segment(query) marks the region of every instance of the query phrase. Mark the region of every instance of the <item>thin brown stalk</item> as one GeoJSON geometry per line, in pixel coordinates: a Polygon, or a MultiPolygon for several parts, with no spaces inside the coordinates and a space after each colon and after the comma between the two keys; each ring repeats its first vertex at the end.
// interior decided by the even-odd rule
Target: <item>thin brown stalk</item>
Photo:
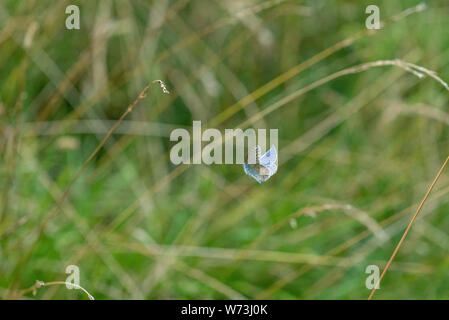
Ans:
{"type": "Polygon", "coordinates": [[[398,251],[405,239],[413,224],[430,194],[440,177],[446,166],[449,161],[449,156],[448,156],[438,172],[432,183],[426,193],[423,199],[419,205],[415,213],[396,247],[386,265],[379,279],[369,295],[368,300],[371,300],[376,290],[379,286],[381,281],[385,275],[388,270],[398,251]]]}
{"type": "Polygon", "coordinates": [[[25,266],[29,260],[43,233],[48,222],[58,213],[61,208],[71,189],[76,182],[90,163],[102,148],[110,137],[119,126],[123,120],[134,108],[141,100],[145,98],[149,89],[153,83],[158,83],[164,93],[169,93],[164,83],[160,80],[154,80],[143,89],[138,96],[127,108],[121,116],[110,129],[95,149],[85,161],[66,188],[62,195],[42,221],[39,227],[36,238],[27,253],[24,255],[22,260],[19,264],[18,269],[10,287],[11,292],[13,291],[15,286],[20,278],[25,266]]]}
{"type": "Polygon", "coordinates": [[[44,282],[37,280],[35,284],[32,286],[26,289],[20,291],[20,296],[22,296],[30,292],[32,292],[34,296],[35,295],[38,288],[51,286],[60,285],[69,285],[74,287],[74,288],[82,290],[87,295],[90,300],[95,300],[94,298],[87,290],[80,286],[75,284],[63,281],[44,282]]]}

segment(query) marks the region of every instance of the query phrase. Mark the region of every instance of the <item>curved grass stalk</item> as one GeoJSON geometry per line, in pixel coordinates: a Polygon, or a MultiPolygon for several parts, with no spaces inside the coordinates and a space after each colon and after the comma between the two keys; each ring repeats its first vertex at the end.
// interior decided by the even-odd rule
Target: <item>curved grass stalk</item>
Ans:
{"type": "Polygon", "coordinates": [[[314,89],[333,80],[346,75],[360,73],[376,67],[392,66],[396,66],[420,78],[424,78],[424,75],[428,75],[440,83],[449,91],[447,83],[437,76],[436,72],[427,69],[398,59],[392,60],[381,60],[365,63],[338,71],[314,82],[288,95],[252,117],[241,123],[239,127],[243,128],[253,123],[297,98],[314,89]]]}
{"type": "MultiPolygon", "coordinates": [[[[254,91],[226,109],[214,118],[211,121],[210,126],[215,126],[223,122],[242,109],[259,98],[298,74],[331,55],[343,49],[348,47],[365,36],[376,34],[376,30],[367,29],[357,33],[354,35],[338,42],[330,47],[322,51],[308,59],[298,64],[254,91]]],[[[397,22],[406,17],[414,13],[420,12],[426,9],[425,4],[421,3],[414,7],[405,10],[394,16],[386,23],[382,23],[382,28],[389,24],[397,22]]]]}
{"type": "Polygon", "coordinates": [[[87,295],[90,300],[95,300],[95,299],[87,290],[80,286],[75,284],[63,281],[42,282],[43,281],[36,280],[36,283],[32,286],[26,289],[20,291],[20,296],[22,296],[30,292],[32,292],[34,296],[35,295],[37,290],[38,289],[42,287],[46,287],[58,285],[67,285],[75,287],[77,289],[81,290],[87,295]]]}

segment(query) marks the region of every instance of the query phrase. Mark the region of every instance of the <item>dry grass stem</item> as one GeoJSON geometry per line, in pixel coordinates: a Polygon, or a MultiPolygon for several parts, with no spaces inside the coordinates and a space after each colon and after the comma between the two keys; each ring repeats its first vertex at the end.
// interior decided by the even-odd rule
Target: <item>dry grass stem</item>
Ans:
{"type": "Polygon", "coordinates": [[[159,80],[154,80],[145,87],[134,101],[129,105],[121,116],[109,130],[105,136],[86,160],[65,189],[62,195],[43,220],[40,225],[37,234],[37,236],[30,248],[24,255],[10,288],[13,290],[15,285],[22,274],[23,269],[30,257],[43,233],[48,222],[57,214],[68,195],[71,189],[75,183],[94,158],[102,148],[106,142],[120,125],[123,120],[134,108],[140,101],[146,97],[148,91],[153,83],[157,83],[161,86],[163,93],[169,93],[163,81],[159,80]]]}
{"type": "Polygon", "coordinates": [[[423,199],[419,205],[416,211],[398,243],[386,265],[379,279],[369,295],[368,300],[371,300],[373,296],[380,284],[380,283],[388,270],[390,266],[406,237],[423,206],[427,200],[429,196],[435,185],[439,179],[446,166],[449,161],[449,155],[444,162],[426,193],[423,199]]]}
{"type": "Polygon", "coordinates": [[[32,286],[26,289],[20,291],[20,296],[22,296],[30,292],[32,292],[34,296],[35,295],[37,290],[38,289],[42,287],[46,287],[58,285],[66,285],[73,286],[74,288],[82,290],[87,295],[90,300],[95,300],[94,298],[87,290],[80,286],[72,283],[61,281],[45,282],[37,280],[35,284],[32,286]]]}

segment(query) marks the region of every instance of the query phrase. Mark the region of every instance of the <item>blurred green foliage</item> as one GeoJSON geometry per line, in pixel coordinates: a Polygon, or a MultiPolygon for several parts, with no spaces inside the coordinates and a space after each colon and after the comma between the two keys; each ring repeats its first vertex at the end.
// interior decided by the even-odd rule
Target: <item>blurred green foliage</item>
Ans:
{"type": "MultiPolygon", "coordinates": [[[[374,1],[218,0],[17,1],[7,0],[0,2],[0,298],[10,298],[39,280],[46,282],[66,279],[65,268],[72,263],[80,267],[80,284],[98,299],[195,299],[220,298],[321,299],[367,299],[365,267],[374,264],[383,268],[429,185],[447,155],[449,115],[447,109],[449,92],[429,77],[420,79],[396,67],[384,67],[338,78],[298,97],[250,126],[257,128],[279,128],[279,170],[268,182],[260,185],[244,174],[240,165],[214,165],[174,166],[169,160],[171,129],[191,126],[193,120],[201,120],[206,124],[264,85],[338,42],[365,30],[365,8],[374,1]],[[154,79],[164,80],[172,94],[164,95],[156,85],[136,107],[74,185],[61,209],[47,226],[28,260],[40,225],[106,132],[147,83],[154,79]],[[77,3],[81,12],[81,30],[65,29],[65,7],[77,3]]],[[[441,78],[448,80],[449,27],[449,4],[444,0],[427,1],[427,9],[390,24],[319,61],[270,90],[215,126],[221,130],[234,127],[295,91],[340,70],[365,62],[388,59],[401,59],[436,71],[441,78]]],[[[449,173],[444,174],[411,231],[374,298],[439,299],[448,298],[447,254],[449,249],[448,220],[449,173]]],[[[81,292],[56,286],[39,289],[35,297],[29,292],[21,298],[56,299],[87,298],[81,292]]],[[[420,1],[383,1],[376,1],[383,22],[420,1]]]]}

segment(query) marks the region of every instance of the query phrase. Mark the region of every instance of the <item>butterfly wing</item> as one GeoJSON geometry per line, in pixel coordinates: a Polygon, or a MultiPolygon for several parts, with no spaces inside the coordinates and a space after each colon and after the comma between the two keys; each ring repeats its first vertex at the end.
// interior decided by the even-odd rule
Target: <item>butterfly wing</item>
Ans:
{"type": "Polygon", "coordinates": [[[277,159],[277,153],[276,149],[274,145],[272,145],[270,149],[261,157],[260,158],[260,164],[267,167],[268,167],[272,166],[270,165],[276,163],[277,159]]]}
{"type": "Polygon", "coordinates": [[[272,163],[274,164],[271,164],[270,168],[269,166],[268,168],[270,172],[269,176],[270,174],[270,176],[274,175],[277,171],[277,167],[276,163],[272,163]]]}
{"type": "Polygon", "coordinates": [[[262,183],[264,180],[263,175],[262,177],[259,173],[259,171],[254,165],[246,164],[248,163],[243,163],[243,167],[246,174],[254,178],[258,183],[262,183]]]}
{"type": "Polygon", "coordinates": [[[265,167],[268,168],[269,172],[269,176],[271,176],[275,174],[277,170],[277,163],[276,165],[277,159],[277,153],[276,149],[274,145],[272,145],[270,149],[260,158],[260,164],[265,167]]]}
{"type": "Polygon", "coordinates": [[[276,173],[277,169],[276,160],[277,162],[277,153],[276,149],[273,144],[270,149],[260,158],[258,164],[253,164],[243,163],[243,167],[246,174],[252,177],[259,183],[267,181],[270,177],[276,173]]]}

